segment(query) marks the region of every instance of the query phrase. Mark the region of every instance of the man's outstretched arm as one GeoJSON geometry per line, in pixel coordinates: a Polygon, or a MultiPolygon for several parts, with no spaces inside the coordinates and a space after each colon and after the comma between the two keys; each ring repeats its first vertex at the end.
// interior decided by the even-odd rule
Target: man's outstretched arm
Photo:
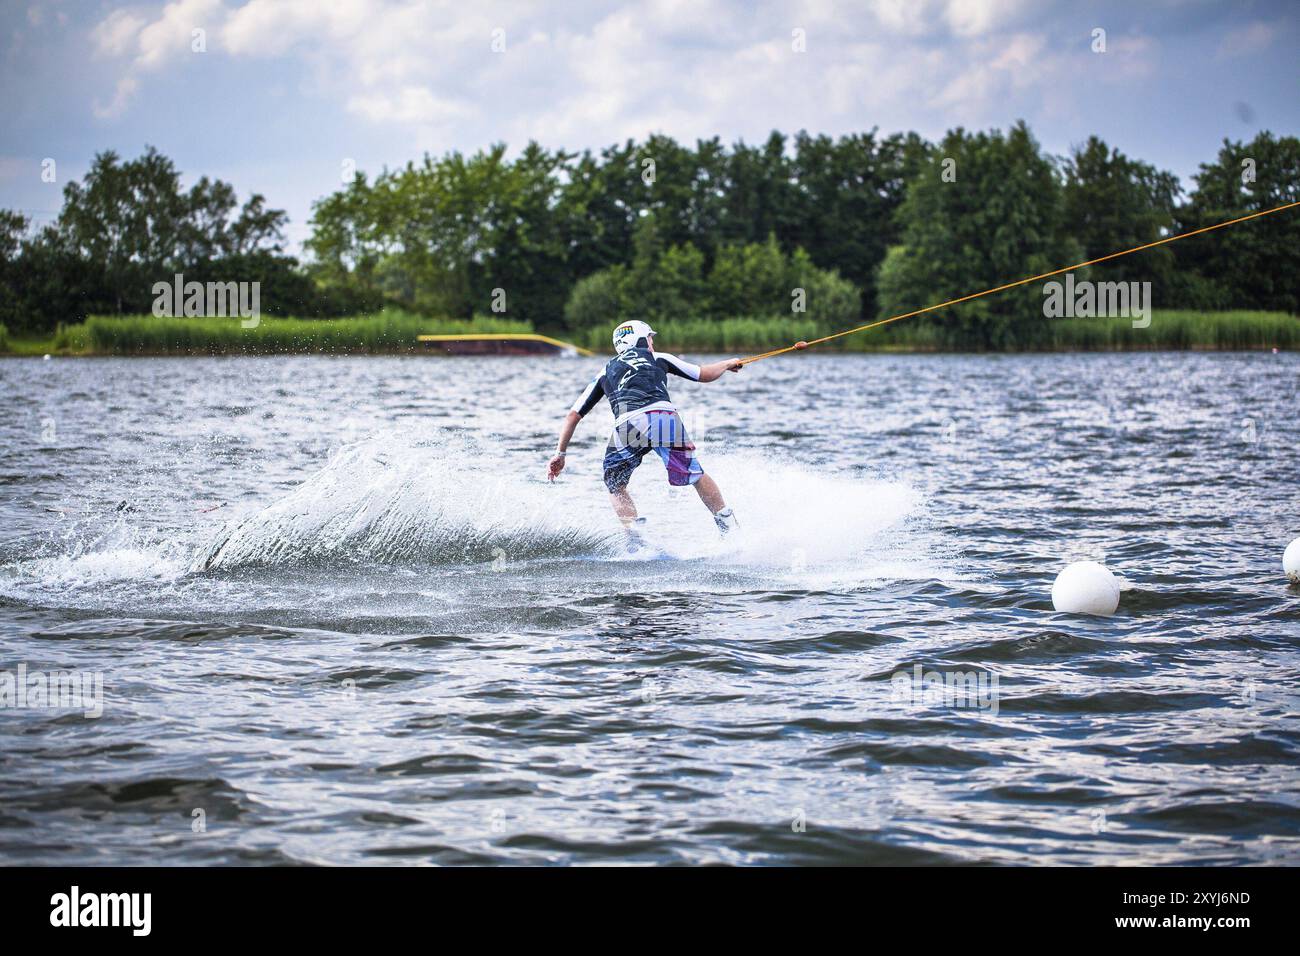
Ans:
{"type": "Polygon", "coordinates": [[[578,423],[604,396],[604,389],[601,378],[598,377],[591,381],[583,392],[571,407],[564,420],[557,444],[557,451],[548,464],[548,480],[553,481],[564,468],[566,451],[578,423]]]}
{"type": "Polygon", "coordinates": [[[566,415],[560,431],[556,452],[548,464],[548,480],[553,481],[564,468],[568,445],[581,418],[578,412],[570,410],[566,415]]]}
{"type": "Polygon", "coordinates": [[[709,382],[716,380],[726,371],[738,371],[744,366],[739,358],[728,359],[702,366],[689,362],[669,353],[656,353],[656,361],[660,368],[667,373],[677,375],[692,381],[709,382]]]}
{"type": "Polygon", "coordinates": [[[701,366],[699,381],[707,383],[715,380],[728,371],[738,372],[744,367],[740,358],[732,358],[701,366]]]}

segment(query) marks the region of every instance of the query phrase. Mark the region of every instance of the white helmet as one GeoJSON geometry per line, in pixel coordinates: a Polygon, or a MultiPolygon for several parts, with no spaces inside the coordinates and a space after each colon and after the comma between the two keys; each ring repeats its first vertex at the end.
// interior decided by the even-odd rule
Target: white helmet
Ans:
{"type": "Polygon", "coordinates": [[[615,352],[620,353],[633,347],[650,348],[650,337],[656,334],[650,325],[642,321],[635,320],[620,324],[613,332],[612,341],[615,352]]]}

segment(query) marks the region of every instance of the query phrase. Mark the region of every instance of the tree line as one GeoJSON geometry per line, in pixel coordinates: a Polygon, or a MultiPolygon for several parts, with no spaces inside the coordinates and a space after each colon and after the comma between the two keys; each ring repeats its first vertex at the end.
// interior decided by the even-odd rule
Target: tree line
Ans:
{"type": "MultiPolygon", "coordinates": [[[[760,145],[701,140],[690,147],[662,134],[578,154],[530,143],[512,160],[502,144],[469,155],[453,152],[353,180],[314,204],[304,262],[285,254],[284,215],[255,194],[240,206],[231,185],[204,177],[184,191],[175,164],[151,148],[136,160],[100,153],[82,181],[68,184],[58,219],[38,232],[17,212],[0,212],[0,321],[13,330],[42,330],[89,315],[148,312],[152,283],[181,270],[189,280],[261,280],[263,312],[308,318],[364,313],[388,304],[421,314],[457,318],[496,314],[551,329],[577,329],[627,318],[802,317],[828,327],[905,311],[1300,198],[1300,139],[1263,132],[1247,143],[1225,140],[1215,159],[1202,164],[1187,195],[1175,177],[1091,137],[1061,158],[1044,152],[1023,122],[1005,131],[952,130],[936,144],[908,134],[771,135],[760,145]]],[[[1160,308],[1300,310],[1300,214],[1284,213],[1096,266],[1092,279],[1150,282],[1160,308]]],[[[1042,327],[1041,290],[1032,285],[924,317],[944,329],[953,343],[981,347],[1029,344],[1042,327]]]]}

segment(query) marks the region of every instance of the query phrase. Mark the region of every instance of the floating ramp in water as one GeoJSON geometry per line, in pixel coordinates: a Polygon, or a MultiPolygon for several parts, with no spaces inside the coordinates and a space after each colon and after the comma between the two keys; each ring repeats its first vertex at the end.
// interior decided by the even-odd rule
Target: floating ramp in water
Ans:
{"type": "Polygon", "coordinates": [[[552,355],[591,356],[592,352],[582,347],[543,335],[530,333],[495,333],[491,334],[434,334],[418,336],[418,341],[428,346],[430,350],[452,355],[552,355]]]}

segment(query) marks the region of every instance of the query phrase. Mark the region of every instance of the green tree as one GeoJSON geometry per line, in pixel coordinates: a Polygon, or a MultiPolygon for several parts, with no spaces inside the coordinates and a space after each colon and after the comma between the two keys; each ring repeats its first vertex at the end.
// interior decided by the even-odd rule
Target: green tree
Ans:
{"type": "Polygon", "coordinates": [[[613,319],[641,319],[652,323],[670,317],[694,315],[704,304],[707,294],[707,287],[704,281],[704,258],[702,253],[689,243],[665,246],[657,215],[649,211],[637,221],[633,242],[635,253],[631,265],[616,273],[624,280],[619,297],[625,312],[613,319]]]}
{"type": "MultiPolygon", "coordinates": [[[[1180,186],[1176,176],[1113,150],[1095,135],[1074,150],[1063,164],[1065,217],[1074,236],[1082,243],[1084,259],[1091,259],[1158,240],[1172,229],[1180,186]]],[[[1172,246],[1162,246],[1097,266],[1099,277],[1107,281],[1153,281],[1160,295],[1173,281],[1174,253],[1172,246]]]]}
{"type": "Polygon", "coordinates": [[[483,279],[488,294],[499,288],[505,291],[508,315],[541,324],[555,323],[561,317],[571,281],[567,259],[566,237],[570,234],[559,217],[569,210],[561,210],[562,172],[572,157],[562,152],[550,152],[531,141],[517,160],[508,167],[496,183],[488,213],[491,246],[484,250],[485,273],[483,279]]]}
{"type": "Polygon", "coordinates": [[[179,186],[179,173],[167,158],[150,147],[142,158],[124,162],[112,150],[97,154],[83,182],[71,182],[64,188],[64,204],[57,221],[57,243],[88,264],[97,274],[115,312],[144,311],[152,281],[162,278],[168,268],[174,266],[185,223],[186,203],[179,186]]]}
{"type": "Polygon", "coordinates": [[[565,307],[565,321],[569,329],[582,329],[597,326],[610,325],[631,315],[632,304],[628,295],[627,268],[621,265],[615,265],[578,280],[571,292],[565,307]]]}
{"type": "Polygon", "coordinates": [[[153,283],[187,267],[210,268],[212,263],[225,257],[281,252],[283,245],[282,227],[288,219],[281,210],[266,209],[264,197],[253,195],[235,219],[230,218],[236,206],[235,191],[228,184],[203,177],[187,193],[180,188],[180,174],[171,160],[150,146],[140,158],[124,161],[111,150],[97,155],[82,182],[71,182],[64,188],[64,202],[53,234],[45,241],[87,264],[98,276],[113,311],[147,311],[153,283]]]}
{"type": "MultiPolygon", "coordinates": [[[[25,238],[12,228],[4,234],[7,246],[3,306],[15,328],[34,332],[52,329],[57,323],[77,321],[91,313],[148,312],[153,300],[152,285],[180,270],[192,279],[266,281],[261,304],[268,313],[290,304],[312,304],[313,288],[297,273],[294,260],[282,256],[284,212],[267,208],[264,198],[254,194],[235,215],[237,204],[232,186],[203,176],[188,192],[181,189],[179,172],[169,159],[151,147],[139,158],[124,161],[111,150],[97,155],[84,179],[65,186],[63,206],[55,223],[25,238]]],[[[11,214],[4,221],[11,227],[20,220],[11,214]]]]}
{"type": "MultiPolygon", "coordinates": [[[[1184,273],[1193,276],[1189,296],[1200,300],[1184,303],[1200,307],[1272,309],[1300,313],[1300,213],[1291,210],[1175,243],[1175,256],[1184,273]]],[[[1179,211],[1179,231],[1191,230],[1300,200],[1300,137],[1276,136],[1265,130],[1247,144],[1225,140],[1215,161],[1201,165],[1189,203],[1179,211]]]]}
{"type": "Polygon", "coordinates": [[[786,137],[774,130],[761,147],[746,145],[742,140],[733,147],[727,169],[725,214],[723,220],[721,240],[744,243],[763,241],[769,235],[775,234],[779,241],[795,243],[800,225],[799,209],[800,199],[786,152],[786,137]]]}
{"type": "Polygon", "coordinates": [[[876,303],[875,274],[890,245],[899,241],[894,216],[906,192],[907,181],[927,158],[928,145],[915,134],[897,135],[878,140],[875,130],[834,139],[824,135],[814,137],[802,132],[796,138],[791,171],[800,198],[798,222],[783,244],[786,249],[803,248],[814,263],[824,268],[836,269],[861,289],[866,308],[874,309],[876,303]]]}
{"type": "MultiPolygon", "coordinates": [[[[384,281],[378,274],[380,262],[393,249],[378,234],[374,220],[374,211],[378,201],[374,190],[363,173],[358,172],[346,187],[314,203],[310,221],[311,235],[304,244],[310,258],[308,269],[327,295],[383,296],[384,281]]],[[[398,298],[408,300],[414,291],[407,287],[398,298]]]]}
{"type": "Polygon", "coordinates": [[[410,307],[428,313],[467,317],[490,310],[500,301],[495,291],[501,289],[509,316],[545,322],[558,322],[570,284],[569,243],[586,209],[585,202],[563,202],[564,176],[572,156],[530,143],[516,161],[508,161],[504,144],[467,156],[454,152],[440,158],[428,156],[399,170],[382,172],[371,185],[361,174],[343,189],[315,204],[307,248],[312,257],[311,269],[321,282],[333,288],[355,287],[368,294],[377,292],[410,307]]]}
{"type": "Polygon", "coordinates": [[[854,283],[843,277],[836,271],[817,268],[808,253],[798,248],[789,258],[786,272],[788,289],[803,289],[805,293],[805,314],[827,331],[837,330],[856,321],[861,315],[863,293],[854,283]]]}
{"type": "MultiPolygon", "coordinates": [[[[1080,261],[1082,249],[1066,228],[1062,186],[1052,165],[1021,121],[1004,135],[998,131],[971,134],[959,128],[948,133],[934,154],[934,160],[912,179],[898,213],[902,241],[887,252],[878,281],[881,317],[906,312],[1080,261]],[[955,181],[945,181],[944,171],[955,171],[955,181]]],[[[997,348],[1034,344],[1043,333],[1042,286],[1021,287],[917,317],[940,327],[951,346],[997,348]]]]}
{"type": "Polygon", "coordinates": [[[734,303],[725,303],[724,315],[777,315],[788,314],[790,310],[792,285],[789,280],[786,258],[783,254],[774,234],[769,234],[766,242],[750,242],[739,248],[745,280],[745,290],[742,298],[734,303]]]}
{"type": "Polygon", "coordinates": [[[27,217],[9,210],[0,210],[0,326],[10,329],[16,329],[26,324],[26,319],[23,313],[20,285],[23,268],[19,255],[30,222],[27,217]]]}
{"type": "Polygon", "coordinates": [[[636,254],[631,266],[616,265],[577,281],[564,311],[570,328],[582,329],[634,318],[654,322],[685,318],[790,317],[810,318],[830,328],[850,321],[859,313],[859,290],[836,273],[818,269],[802,249],[786,257],[773,235],[764,243],[729,243],[719,246],[712,269],[706,270],[704,253],[689,243],[664,247],[654,215],[647,215],[638,223],[635,239],[636,254]],[[799,291],[803,312],[794,313],[792,292],[799,291]]]}

